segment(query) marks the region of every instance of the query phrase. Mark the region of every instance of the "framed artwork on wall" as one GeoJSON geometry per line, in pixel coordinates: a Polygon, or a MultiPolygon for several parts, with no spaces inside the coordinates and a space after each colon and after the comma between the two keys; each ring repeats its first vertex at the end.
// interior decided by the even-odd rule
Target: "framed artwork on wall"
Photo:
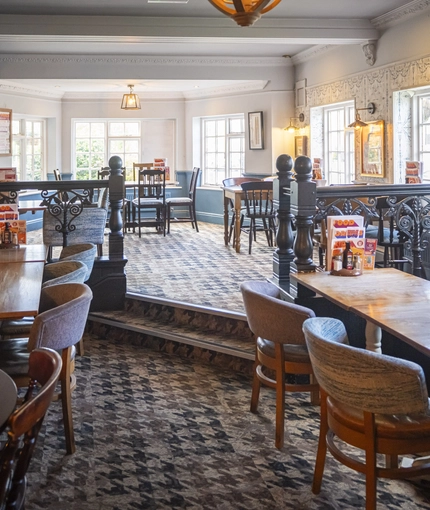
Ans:
{"type": "Polygon", "coordinates": [[[296,136],[295,139],[295,157],[302,156],[307,156],[307,136],[296,136]]]}
{"type": "Polygon", "coordinates": [[[264,136],[263,127],[263,111],[253,112],[248,113],[249,144],[249,150],[260,150],[264,149],[263,134],[264,136]]]}
{"type": "Polygon", "coordinates": [[[361,176],[384,178],[385,176],[385,166],[384,162],[385,158],[384,145],[384,120],[379,120],[381,121],[370,122],[365,126],[361,128],[361,176]]]}
{"type": "Polygon", "coordinates": [[[0,156],[12,156],[12,110],[10,109],[0,108],[0,156]]]}

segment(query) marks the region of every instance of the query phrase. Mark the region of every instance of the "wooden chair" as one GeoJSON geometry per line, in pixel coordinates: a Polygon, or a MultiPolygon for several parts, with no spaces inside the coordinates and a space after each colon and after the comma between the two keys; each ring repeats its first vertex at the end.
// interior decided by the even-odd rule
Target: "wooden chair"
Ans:
{"type": "Polygon", "coordinates": [[[273,203],[273,181],[261,181],[259,182],[246,182],[241,184],[244,194],[246,211],[245,216],[250,219],[250,225],[248,230],[249,238],[249,254],[251,254],[253,238],[255,240],[257,231],[264,231],[269,246],[273,246],[273,238],[276,237],[276,229],[275,224],[276,218],[276,214],[273,203]]]}
{"type": "Polygon", "coordinates": [[[53,399],[61,399],[62,405],[67,454],[72,454],[75,450],[71,403],[71,393],[77,383],[74,373],[75,346],[82,337],[86,323],[92,295],[91,291],[87,285],[80,283],[67,283],[43,288],[41,293],[40,312],[35,318],[28,338],[16,338],[0,342],[0,368],[10,375],[20,388],[28,383],[29,353],[40,346],[60,351],[63,364],[60,377],[61,387],[61,393],[57,394],[53,399]]]}
{"type": "Polygon", "coordinates": [[[197,183],[200,173],[200,168],[195,167],[193,170],[190,182],[188,197],[179,197],[166,199],[167,225],[167,233],[170,233],[170,225],[171,221],[176,222],[191,222],[193,229],[195,228],[197,232],[199,231],[197,221],[195,205],[197,183]],[[171,208],[176,207],[182,207],[188,207],[188,216],[171,219],[171,208]]]}
{"type": "Polygon", "coordinates": [[[165,236],[166,228],[166,214],[165,191],[165,170],[140,170],[138,184],[138,197],[132,200],[132,210],[133,224],[136,224],[136,210],[137,212],[137,222],[139,237],[141,237],[141,226],[154,227],[165,236]],[[144,217],[140,214],[142,210],[149,211],[155,211],[155,217],[144,217]]]}
{"type": "MultiPolygon", "coordinates": [[[[258,178],[238,177],[233,177],[231,178],[227,178],[222,181],[224,187],[229,187],[233,186],[240,185],[244,182],[253,182],[262,181],[258,178]]],[[[230,223],[229,235],[228,240],[230,242],[234,232],[235,224],[235,218],[236,218],[235,214],[234,203],[230,198],[229,202],[230,210],[232,211],[232,215],[230,223]]],[[[240,223],[242,228],[244,220],[244,214],[242,214],[240,223]]],[[[233,247],[235,244],[235,238],[233,238],[233,247]]]]}
{"type": "Polygon", "coordinates": [[[133,181],[137,181],[139,177],[139,172],[143,170],[149,170],[154,169],[154,165],[153,161],[148,163],[133,163],[133,181]]]}
{"type": "Polygon", "coordinates": [[[384,249],[382,264],[378,263],[377,266],[388,267],[393,267],[400,270],[404,270],[405,264],[411,264],[411,261],[406,258],[404,248],[406,239],[404,237],[395,227],[394,218],[393,216],[385,216],[388,210],[387,197],[382,197],[377,200],[376,206],[379,214],[378,223],[378,245],[384,249]],[[388,222],[388,228],[383,224],[388,222]]]}
{"type": "Polygon", "coordinates": [[[62,176],[59,170],[58,169],[54,169],[53,171],[54,175],[54,179],[57,181],[61,181],[62,180],[62,176]]]}
{"type": "Polygon", "coordinates": [[[44,348],[34,350],[29,356],[28,363],[28,375],[30,379],[23,404],[11,414],[8,420],[7,427],[7,442],[0,451],[0,508],[20,510],[24,508],[26,487],[27,486],[26,473],[32,457],[42,423],[48,408],[52,400],[56,385],[61,372],[62,362],[60,356],[54,351],[44,348]],[[36,386],[40,386],[39,390],[35,392],[36,386]]]}
{"type": "Polygon", "coordinates": [[[399,455],[416,455],[430,450],[430,409],[425,378],[422,368],[415,363],[346,345],[346,331],[342,322],[334,318],[310,318],[302,325],[314,372],[321,389],[321,411],[320,434],[312,489],[315,494],[320,493],[327,448],[335,459],[350,468],[366,476],[366,510],[375,510],[377,503],[377,478],[400,479],[430,474],[430,462],[428,458],[423,464],[415,463],[410,467],[403,467],[398,463],[399,455]],[[345,444],[362,450],[363,455],[357,456],[357,450],[345,448],[345,444]],[[385,467],[378,461],[378,454],[385,456],[385,467]]]}
{"type": "Polygon", "coordinates": [[[308,317],[314,317],[314,312],[310,309],[281,300],[279,290],[272,284],[262,281],[248,281],[240,285],[249,327],[256,337],[256,351],[251,402],[251,412],[256,413],[257,409],[261,383],[276,390],[276,421],[275,444],[276,448],[282,449],[284,441],[285,392],[311,392],[311,403],[319,403],[318,386],[313,379],[313,373],[302,330],[302,324],[308,317]],[[294,383],[286,380],[286,374],[295,374],[303,379],[303,374],[309,377],[309,381],[304,381],[297,378],[294,383]],[[271,374],[275,373],[275,380],[271,374]]]}

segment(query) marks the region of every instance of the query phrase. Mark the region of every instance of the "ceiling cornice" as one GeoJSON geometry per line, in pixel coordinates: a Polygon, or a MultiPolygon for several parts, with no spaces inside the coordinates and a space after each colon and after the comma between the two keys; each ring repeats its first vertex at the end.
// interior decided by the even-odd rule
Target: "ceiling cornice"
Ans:
{"type": "Polygon", "coordinates": [[[0,93],[3,93],[17,95],[32,97],[39,97],[43,98],[56,100],[61,99],[64,93],[62,92],[51,92],[43,90],[39,90],[32,88],[22,86],[5,84],[6,83],[0,83],[0,93]]]}
{"type": "Polygon", "coordinates": [[[409,3],[371,20],[371,24],[378,29],[382,29],[399,23],[405,21],[405,19],[412,17],[425,10],[430,8],[430,0],[414,0],[409,3]]]}
{"type": "Polygon", "coordinates": [[[316,45],[299,53],[292,57],[291,61],[294,66],[305,62],[313,59],[320,56],[325,53],[334,49],[336,47],[333,45],[316,45]]]}
{"type": "Polygon", "coordinates": [[[92,65],[97,64],[116,64],[138,66],[152,65],[167,66],[181,65],[194,66],[260,66],[264,67],[273,66],[283,66],[287,67],[292,65],[288,60],[282,57],[247,57],[207,56],[140,56],[132,57],[117,55],[35,55],[9,54],[0,56],[0,63],[25,63],[54,64],[58,63],[67,64],[88,64],[92,65]]]}

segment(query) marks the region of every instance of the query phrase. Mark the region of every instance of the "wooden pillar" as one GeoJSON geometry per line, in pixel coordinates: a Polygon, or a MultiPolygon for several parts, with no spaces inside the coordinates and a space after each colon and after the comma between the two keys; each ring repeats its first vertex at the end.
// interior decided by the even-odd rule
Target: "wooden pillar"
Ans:
{"type": "Polygon", "coordinates": [[[127,260],[124,255],[124,244],[122,228],[123,224],[122,215],[122,210],[124,198],[124,177],[122,173],[122,161],[120,157],[116,156],[112,156],[109,161],[111,171],[109,179],[109,194],[110,214],[109,225],[110,229],[109,238],[109,256],[97,257],[95,261],[93,270],[90,279],[87,283],[91,288],[93,292],[93,298],[90,311],[113,310],[118,310],[123,309],[127,284],[126,279],[125,267],[127,260]]]}
{"type": "MultiPolygon", "coordinates": [[[[311,272],[316,270],[316,266],[313,260],[313,244],[312,240],[313,220],[316,210],[316,183],[312,181],[312,163],[309,157],[303,156],[299,156],[295,161],[296,180],[291,183],[291,211],[295,218],[296,234],[293,247],[294,253],[294,259],[291,265],[291,273],[298,272],[311,272]]],[[[296,296],[296,289],[291,289],[291,294],[296,296]]]]}
{"type": "Polygon", "coordinates": [[[293,160],[290,155],[282,154],[276,159],[276,164],[278,180],[274,182],[274,198],[278,200],[277,220],[278,219],[277,235],[276,239],[277,243],[277,248],[274,252],[273,257],[273,278],[271,281],[283,291],[289,294],[290,282],[290,265],[294,258],[293,245],[294,240],[293,233],[293,216],[290,209],[290,186],[293,179],[293,160]]]}
{"type": "Polygon", "coordinates": [[[109,166],[111,170],[109,178],[109,194],[110,212],[109,227],[111,232],[109,234],[109,259],[119,258],[122,259],[124,254],[123,231],[123,217],[122,215],[124,199],[124,177],[122,171],[122,159],[118,156],[112,156],[109,161],[109,166]]]}

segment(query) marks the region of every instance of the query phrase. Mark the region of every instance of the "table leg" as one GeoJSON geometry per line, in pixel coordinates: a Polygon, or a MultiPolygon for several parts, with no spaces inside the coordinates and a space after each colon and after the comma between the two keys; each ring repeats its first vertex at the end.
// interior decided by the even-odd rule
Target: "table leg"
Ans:
{"type": "Polygon", "coordinates": [[[382,331],[380,327],[370,321],[366,321],[365,333],[366,341],[366,349],[374,352],[381,353],[381,347],[382,331]]]}
{"type": "Polygon", "coordinates": [[[237,207],[235,203],[235,227],[234,235],[236,252],[240,254],[240,248],[241,226],[241,204],[239,201],[239,206],[237,207]]]}
{"type": "Polygon", "coordinates": [[[229,240],[229,217],[228,213],[230,200],[226,197],[224,195],[224,238],[225,244],[227,247],[229,240]]]}

